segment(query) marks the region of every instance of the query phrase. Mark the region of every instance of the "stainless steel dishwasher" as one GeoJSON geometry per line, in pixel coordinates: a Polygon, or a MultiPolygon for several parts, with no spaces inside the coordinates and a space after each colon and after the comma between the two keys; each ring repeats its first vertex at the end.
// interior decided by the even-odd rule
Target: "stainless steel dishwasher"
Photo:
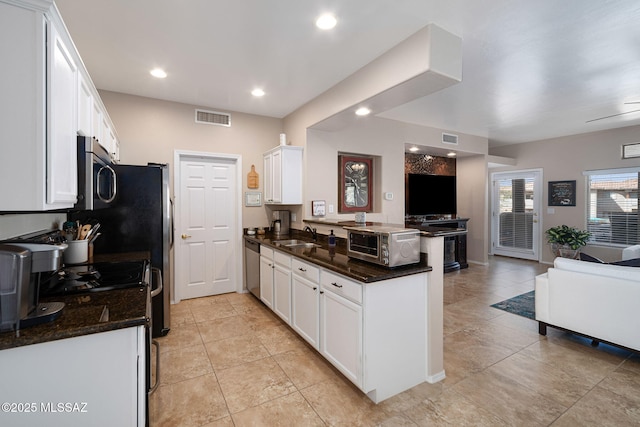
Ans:
{"type": "Polygon", "coordinates": [[[249,291],[259,299],[260,299],[260,244],[251,240],[245,239],[245,274],[246,286],[249,291]]]}

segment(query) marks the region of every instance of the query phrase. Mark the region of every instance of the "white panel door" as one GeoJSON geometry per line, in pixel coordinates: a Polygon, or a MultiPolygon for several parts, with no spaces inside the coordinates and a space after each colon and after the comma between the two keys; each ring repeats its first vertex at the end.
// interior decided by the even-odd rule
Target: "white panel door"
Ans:
{"type": "Polygon", "coordinates": [[[236,221],[236,164],[234,160],[197,158],[183,158],[180,165],[180,194],[179,207],[180,211],[181,259],[181,299],[194,298],[231,292],[236,290],[236,263],[239,258],[234,237],[237,226],[236,221]]]}

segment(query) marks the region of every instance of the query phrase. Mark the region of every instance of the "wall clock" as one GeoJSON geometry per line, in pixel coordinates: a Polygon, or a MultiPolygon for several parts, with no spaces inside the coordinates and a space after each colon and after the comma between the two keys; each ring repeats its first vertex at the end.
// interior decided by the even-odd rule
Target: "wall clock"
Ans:
{"type": "Polygon", "coordinates": [[[372,159],[367,157],[363,157],[348,155],[339,155],[339,204],[338,209],[340,213],[355,212],[370,212],[372,208],[372,159]]]}

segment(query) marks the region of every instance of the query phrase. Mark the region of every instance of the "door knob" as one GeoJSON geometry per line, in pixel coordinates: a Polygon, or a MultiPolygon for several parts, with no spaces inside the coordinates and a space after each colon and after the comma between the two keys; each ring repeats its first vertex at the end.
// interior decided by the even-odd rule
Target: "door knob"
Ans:
{"type": "Polygon", "coordinates": [[[186,240],[187,239],[192,237],[191,235],[183,234],[182,233],[181,238],[186,240]]]}

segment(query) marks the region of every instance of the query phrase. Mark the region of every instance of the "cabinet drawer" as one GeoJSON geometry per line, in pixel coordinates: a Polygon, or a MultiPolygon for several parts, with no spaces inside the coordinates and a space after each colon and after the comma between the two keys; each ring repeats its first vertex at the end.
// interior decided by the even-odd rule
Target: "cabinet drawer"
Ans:
{"type": "Polygon", "coordinates": [[[315,283],[319,283],[319,269],[307,263],[301,261],[297,259],[292,259],[292,272],[297,275],[305,278],[315,283]]]}
{"type": "Polygon", "coordinates": [[[359,304],[362,304],[362,285],[338,275],[323,270],[321,276],[321,288],[345,297],[359,304]]]}
{"type": "Polygon", "coordinates": [[[260,255],[270,259],[271,260],[273,260],[274,254],[274,250],[263,245],[261,245],[260,248],[260,255]]]}
{"type": "Polygon", "coordinates": [[[278,251],[273,251],[274,255],[273,254],[275,263],[285,267],[288,269],[292,268],[291,267],[291,256],[278,251]]]}

